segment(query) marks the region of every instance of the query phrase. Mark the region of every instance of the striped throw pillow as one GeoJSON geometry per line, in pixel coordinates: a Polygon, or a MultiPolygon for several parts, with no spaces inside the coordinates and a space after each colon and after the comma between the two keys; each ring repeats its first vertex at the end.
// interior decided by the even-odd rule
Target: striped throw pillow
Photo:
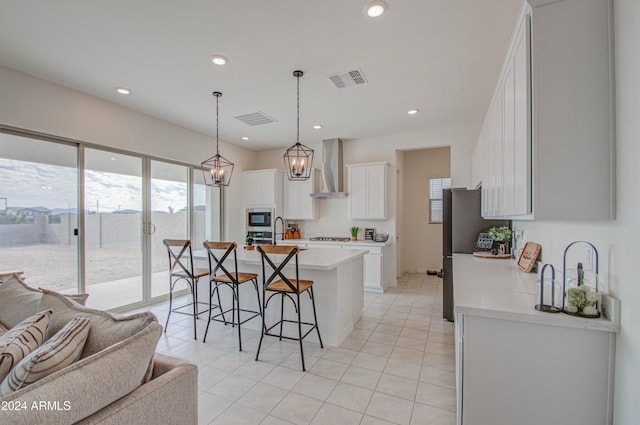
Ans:
{"type": "Polygon", "coordinates": [[[52,310],[45,310],[27,318],[9,330],[0,337],[0,380],[4,379],[12,368],[26,356],[42,345],[46,337],[47,328],[52,314],[52,310]]]}
{"type": "Polygon", "coordinates": [[[8,328],[6,328],[1,322],[0,325],[0,337],[4,335],[8,330],[8,328]]]}
{"type": "Polygon", "coordinates": [[[17,364],[0,384],[0,397],[4,397],[11,393],[37,381],[74,363],[80,356],[90,330],[90,319],[77,316],[70,321],[58,332],[37,349],[24,358],[17,364]]]}

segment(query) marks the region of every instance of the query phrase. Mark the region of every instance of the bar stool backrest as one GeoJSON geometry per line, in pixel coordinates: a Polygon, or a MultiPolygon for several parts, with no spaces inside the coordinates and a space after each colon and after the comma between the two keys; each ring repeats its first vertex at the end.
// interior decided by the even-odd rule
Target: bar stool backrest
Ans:
{"type": "Polygon", "coordinates": [[[193,277],[193,259],[191,245],[191,240],[186,240],[164,239],[163,243],[167,248],[169,257],[170,273],[171,275],[180,273],[181,271],[190,277],[193,277]],[[188,258],[184,258],[188,255],[188,258]]]}
{"type": "Polygon", "coordinates": [[[258,245],[257,250],[261,253],[262,263],[263,285],[265,290],[273,280],[279,277],[293,292],[298,292],[299,286],[298,254],[300,250],[299,246],[271,245],[258,245]],[[295,283],[292,283],[283,273],[283,269],[289,262],[289,261],[295,257],[295,283]],[[269,254],[274,254],[285,255],[286,257],[277,266],[269,256],[269,254]],[[267,279],[265,263],[269,265],[270,269],[270,272],[273,271],[267,279]]]}
{"type": "Polygon", "coordinates": [[[209,267],[212,278],[217,275],[218,270],[221,270],[232,282],[237,280],[238,273],[236,249],[237,247],[237,242],[218,242],[206,241],[202,243],[208,253],[209,267]],[[235,275],[232,275],[224,265],[223,263],[231,253],[233,253],[235,270],[234,268],[235,275]],[[218,258],[213,250],[224,250],[225,252],[218,258]]]}

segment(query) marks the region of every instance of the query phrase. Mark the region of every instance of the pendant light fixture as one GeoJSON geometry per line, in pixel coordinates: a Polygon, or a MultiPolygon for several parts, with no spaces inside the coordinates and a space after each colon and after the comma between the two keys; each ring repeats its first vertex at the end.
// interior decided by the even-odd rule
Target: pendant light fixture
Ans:
{"type": "Polygon", "coordinates": [[[297,70],[293,72],[293,76],[297,78],[297,130],[296,143],[285,152],[284,156],[284,160],[288,178],[290,180],[306,180],[310,177],[312,169],[314,150],[300,143],[300,106],[299,83],[300,79],[303,75],[303,71],[297,70]]]}
{"type": "Polygon", "coordinates": [[[234,164],[219,154],[219,99],[222,95],[222,93],[215,90],[212,94],[216,99],[216,154],[210,158],[201,163],[205,184],[208,186],[216,186],[214,187],[228,186],[231,180],[234,164]]]}

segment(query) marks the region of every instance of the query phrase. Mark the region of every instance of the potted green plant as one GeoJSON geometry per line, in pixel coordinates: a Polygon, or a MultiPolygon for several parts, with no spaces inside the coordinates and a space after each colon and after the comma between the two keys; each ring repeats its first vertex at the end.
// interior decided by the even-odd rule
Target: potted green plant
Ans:
{"type": "Polygon", "coordinates": [[[501,254],[505,254],[509,253],[509,246],[512,236],[512,232],[510,228],[506,226],[501,226],[499,227],[493,227],[488,230],[488,234],[492,237],[494,241],[498,242],[499,246],[499,251],[501,254]]]}
{"type": "Polygon", "coordinates": [[[360,228],[355,226],[350,228],[351,235],[351,239],[352,241],[356,241],[357,240],[357,236],[360,228]]]}
{"type": "Polygon", "coordinates": [[[253,242],[253,238],[249,236],[247,236],[245,240],[246,245],[246,249],[248,250],[252,250],[254,249],[253,242]]]}

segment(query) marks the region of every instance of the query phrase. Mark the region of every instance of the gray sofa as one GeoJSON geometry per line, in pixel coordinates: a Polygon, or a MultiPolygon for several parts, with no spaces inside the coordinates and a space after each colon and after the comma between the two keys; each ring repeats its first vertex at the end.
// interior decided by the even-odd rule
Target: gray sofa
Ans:
{"type": "Polygon", "coordinates": [[[91,329],[80,359],[71,365],[0,399],[0,423],[16,425],[104,424],[197,424],[197,366],[187,361],[154,352],[162,329],[154,315],[149,312],[123,316],[88,308],[53,291],[36,290],[27,286],[16,275],[0,284],[0,322],[11,327],[38,311],[53,309],[48,334],[52,335],[74,316],[79,315],[91,318],[91,329]]]}

